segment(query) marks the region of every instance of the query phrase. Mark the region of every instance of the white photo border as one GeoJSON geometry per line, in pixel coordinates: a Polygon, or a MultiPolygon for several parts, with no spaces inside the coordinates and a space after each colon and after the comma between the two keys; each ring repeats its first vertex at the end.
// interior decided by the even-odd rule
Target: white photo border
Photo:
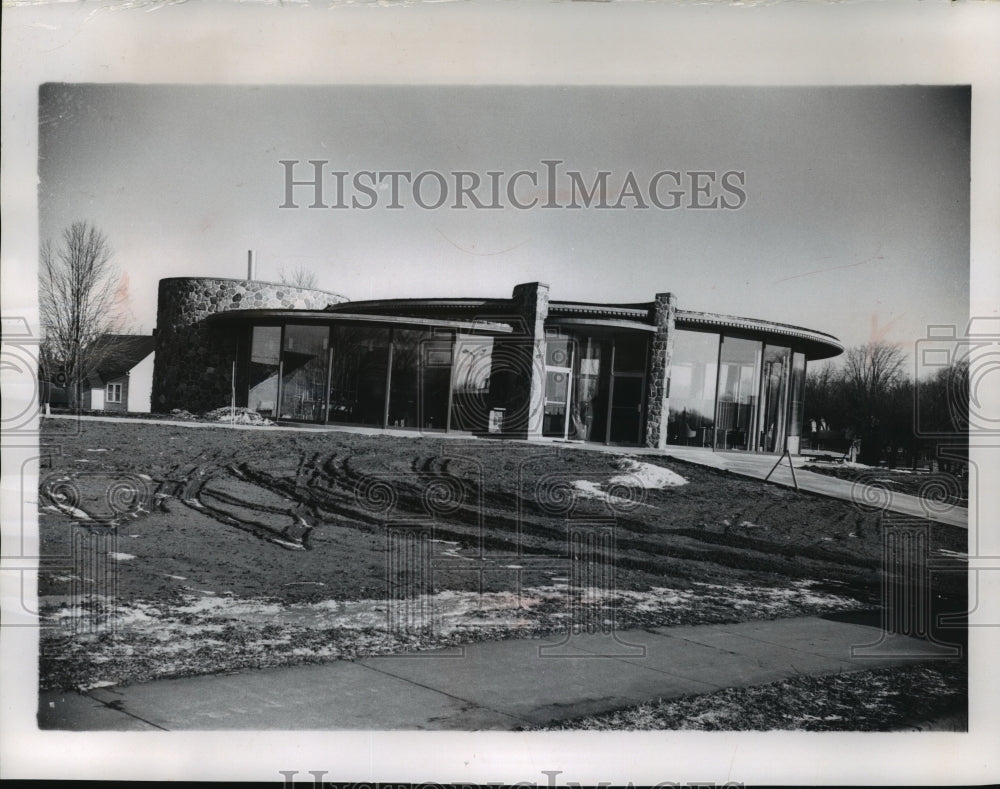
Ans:
{"type": "MultiPolygon", "coordinates": [[[[22,318],[37,333],[36,283],[38,240],[37,172],[38,86],[47,82],[234,84],[526,84],[717,85],[968,84],[972,85],[971,316],[997,316],[1000,286],[1000,5],[935,2],[787,3],[755,6],[641,3],[472,3],[380,4],[64,4],[5,6],[3,22],[2,309],[7,333],[10,319],[22,318]]],[[[2,771],[5,778],[281,780],[280,770],[327,771],[327,781],[548,782],[546,771],[558,771],[557,782],[653,784],[668,781],[825,784],[978,783],[1000,779],[996,754],[998,693],[992,656],[1000,654],[1000,631],[990,625],[970,632],[970,730],[968,734],[646,733],[243,732],[111,733],[41,732],[35,727],[37,633],[30,628],[2,628],[2,771]]],[[[4,444],[2,514],[6,542],[9,525],[21,519],[20,468],[36,448],[4,444]]],[[[979,549],[1000,557],[1000,540],[986,530],[1000,521],[997,493],[980,489],[978,496],[979,549]]],[[[998,623],[999,582],[989,571],[978,573],[978,598],[998,623]]],[[[5,563],[2,588],[6,623],[17,595],[23,564],[5,563]]],[[[999,479],[993,453],[972,449],[986,479],[999,479]]],[[[16,394],[4,392],[4,417],[16,412],[16,394]]],[[[983,392],[995,406],[998,392],[983,392]]]]}

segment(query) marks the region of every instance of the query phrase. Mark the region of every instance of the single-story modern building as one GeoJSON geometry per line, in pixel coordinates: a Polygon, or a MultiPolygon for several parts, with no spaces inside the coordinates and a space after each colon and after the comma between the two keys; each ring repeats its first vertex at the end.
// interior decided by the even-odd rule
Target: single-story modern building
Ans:
{"type": "Polygon", "coordinates": [[[804,383],[807,362],[835,356],[844,350],[836,338],[823,332],[762,320],[679,309],[675,295],[659,292],[649,302],[614,304],[551,300],[548,285],[536,282],[516,285],[510,298],[423,298],[352,302],[337,294],[248,279],[173,278],[160,280],[153,397],[153,410],[208,410],[233,403],[282,422],[337,424],[656,447],[674,444],[764,452],[798,451],[802,432],[804,383]]]}
{"type": "Polygon", "coordinates": [[[101,362],[86,375],[81,392],[81,407],[86,410],[99,410],[121,412],[150,412],[155,350],[155,338],[150,335],[103,335],[99,341],[101,362]]]}

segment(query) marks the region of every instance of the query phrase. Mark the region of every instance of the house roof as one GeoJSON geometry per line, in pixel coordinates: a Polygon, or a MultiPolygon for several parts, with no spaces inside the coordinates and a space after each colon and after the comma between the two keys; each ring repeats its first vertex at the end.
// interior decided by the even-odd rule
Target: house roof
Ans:
{"type": "Polygon", "coordinates": [[[104,382],[123,376],[154,351],[155,345],[154,337],[150,335],[129,335],[105,334],[95,344],[95,352],[100,360],[88,377],[92,380],[96,378],[104,382]]]}

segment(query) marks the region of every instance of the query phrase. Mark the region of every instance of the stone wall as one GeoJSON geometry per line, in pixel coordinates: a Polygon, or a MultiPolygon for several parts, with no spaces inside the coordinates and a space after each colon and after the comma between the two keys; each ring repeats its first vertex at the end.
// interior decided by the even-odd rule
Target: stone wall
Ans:
{"type": "Polygon", "coordinates": [[[160,280],[158,298],[155,363],[153,380],[152,411],[164,413],[177,408],[197,413],[228,405],[231,397],[232,369],[240,341],[245,342],[247,338],[235,336],[231,329],[206,326],[205,319],[214,313],[245,309],[307,309],[320,310],[331,304],[347,301],[346,297],[329,292],[258,281],[211,278],[169,278],[160,280]]]}
{"type": "Polygon", "coordinates": [[[647,404],[645,434],[645,446],[664,449],[666,444],[669,409],[669,373],[671,364],[676,314],[676,297],[669,293],[661,293],[656,295],[650,311],[650,320],[657,328],[651,342],[649,368],[647,378],[647,404]]]}

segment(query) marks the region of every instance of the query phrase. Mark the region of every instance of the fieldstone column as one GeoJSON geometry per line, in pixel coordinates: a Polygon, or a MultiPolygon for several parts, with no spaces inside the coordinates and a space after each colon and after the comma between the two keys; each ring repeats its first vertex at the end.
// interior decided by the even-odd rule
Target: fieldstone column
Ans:
{"type": "Polygon", "coordinates": [[[528,439],[541,437],[544,412],[545,358],[546,347],[545,326],[549,304],[549,284],[534,282],[515,285],[512,295],[516,314],[523,319],[523,336],[517,338],[520,348],[519,356],[521,364],[523,408],[516,409],[524,415],[521,423],[513,426],[515,431],[528,439]]]}
{"type": "Polygon", "coordinates": [[[645,446],[655,448],[665,449],[668,429],[670,369],[672,355],[676,312],[676,295],[669,293],[657,293],[650,311],[650,320],[654,325],[656,330],[652,339],[649,368],[647,372],[647,405],[645,439],[645,446]]]}

